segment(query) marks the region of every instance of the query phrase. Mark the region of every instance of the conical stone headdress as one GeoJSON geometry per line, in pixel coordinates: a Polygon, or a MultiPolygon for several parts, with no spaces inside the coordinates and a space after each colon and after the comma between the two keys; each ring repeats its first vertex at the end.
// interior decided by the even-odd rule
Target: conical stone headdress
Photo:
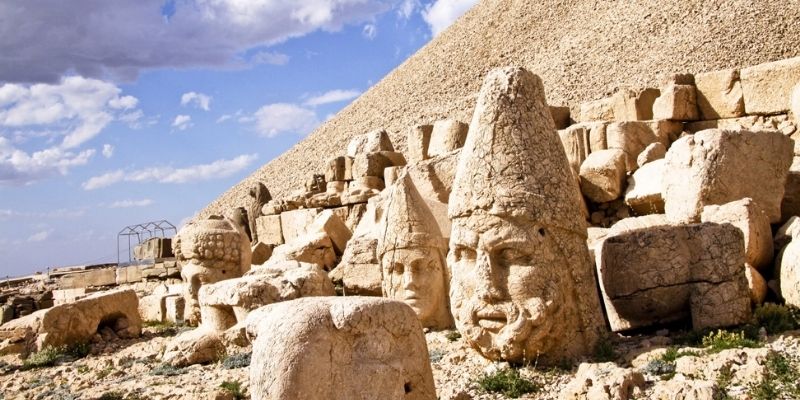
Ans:
{"type": "Polygon", "coordinates": [[[527,70],[517,67],[493,69],[484,80],[465,144],[460,155],[454,184],[449,203],[448,214],[451,219],[465,217],[477,212],[507,217],[524,217],[541,225],[561,228],[587,235],[580,207],[579,191],[546,103],[544,89],[540,78],[527,70]]]}
{"type": "Polygon", "coordinates": [[[421,247],[432,247],[441,248],[445,245],[435,219],[407,173],[403,173],[392,187],[385,203],[386,207],[384,214],[382,234],[378,244],[377,253],[379,257],[388,250],[421,247]]]}

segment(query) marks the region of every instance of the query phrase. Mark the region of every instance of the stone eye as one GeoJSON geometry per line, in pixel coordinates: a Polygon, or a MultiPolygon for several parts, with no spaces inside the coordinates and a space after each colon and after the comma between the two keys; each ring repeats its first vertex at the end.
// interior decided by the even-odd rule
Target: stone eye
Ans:
{"type": "Polygon", "coordinates": [[[402,275],[404,272],[404,265],[401,263],[391,263],[389,269],[390,273],[402,275]]]}
{"type": "Polygon", "coordinates": [[[454,251],[456,261],[466,260],[473,261],[478,257],[475,250],[471,248],[463,246],[457,246],[454,251]]]}
{"type": "Polygon", "coordinates": [[[504,265],[523,265],[530,264],[530,256],[527,254],[517,249],[513,248],[504,248],[499,251],[497,255],[500,263],[504,265]]]}

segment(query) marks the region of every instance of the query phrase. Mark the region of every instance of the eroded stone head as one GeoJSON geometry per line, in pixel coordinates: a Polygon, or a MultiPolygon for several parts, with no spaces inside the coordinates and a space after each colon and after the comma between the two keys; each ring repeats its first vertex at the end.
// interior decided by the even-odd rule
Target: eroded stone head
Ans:
{"type": "Polygon", "coordinates": [[[469,342],[488,358],[515,361],[557,362],[563,359],[576,357],[592,349],[603,328],[601,309],[586,244],[586,227],[581,213],[579,191],[547,107],[541,79],[520,67],[492,70],[484,81],[464,148],[461,153],[448,211],[452,224],[448,262],[452,275],[450,291],[451,306],[457,327],[469,342]]]}

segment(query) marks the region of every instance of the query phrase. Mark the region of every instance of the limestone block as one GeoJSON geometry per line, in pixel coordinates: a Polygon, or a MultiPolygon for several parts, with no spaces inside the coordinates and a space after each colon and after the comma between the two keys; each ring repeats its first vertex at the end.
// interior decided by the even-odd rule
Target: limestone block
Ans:
{"type": "Polygon", "coordinates": [[[266,262],[271,256],[274,245],[268,245],[260,241],[252,246],[252,265],[260,265],[266,262]]]}
{"type": "Polygon", "coordinates": [[[617,199],[622,193],[623,185],[626,179],[625,158],[625,154],[622,150],[616,149],[609,149],[591,153],[582,164],[580,168],[580,185],[582,193],[591,200],[598,203],[608,202],[617,199]]]}
{"type": "Polygon", "coordinates": [[[382,271],[376,254],[378,239],[367,236],[360,236],[351,239],[338,266],[331,271],[330,276],[333,281],[341,285],[346,295],[382,296],[382,271]]]}
{"type": "Polygon", "coordinates": [[[581,124],[589,129],[589,139],[590,153],[595,151],[604,150],[608,148],[607,143],[607,123],[603,122],[596,122],[592,123],[587,123],[581,124]]]}
{"type": "Polygon", "coordinates": [[[428,150],[430,144],[433,127],[432,125],[419,125],[413,127],[408,130],[406,143],[407,145],[407,150],[406,154],[408,159],[408,164],[414,164],[425,160],[429,158],[428,150]]]}
{"type": "Polygon", "coordinates": [[[800,81],[800,57],[796,57],[745,68],[741,70],[741,80],[746,114],[776,114],[788,112],[793,86],[800,81]]]}
{"type": "Polygon", "coordinates": [[[571,124],[570,111],[570,107],[560,106],[553,106],[549,106],[551,116],[552,116],[556,129],[565,129],[571,124]]]}
{"type": "Polygon", "coordinates": [[[614,332],[655,325],[684,319],[690,315],[694,329],[701,329],[736,325],[746,322],[750,316],[750,294],[744,268],[744,249],[741,231],[731,225],[703,224],[652,227],[619,234],[609,234],[596,252],[598,273],[609,322],[614,332]]]}
{"type": "Polygon", "coordinates": [[[347,182],[348,181],[353,179],[353,174],[352,170],[354,158],[352,157],[347,156],[346,158],[345,156],[345,174],[344,178],[347,182]]]}
{"type": "Polygon", "coordinates": [[[469,127],[468,124],[452,119],[436,121],[433,126],[430,144],[428,151],[429,157],[445,154],[462,147],[466,138],[469,127]]]}
{"type": "Polygon", "coordinates": [[[105,286],[112,286],[116,285],[116,268],[102,268],[64,275],[57,282],[59,289],[83,288],[105,286]]]}
{"type": "Polygon", "coordinates": [[[781,201],[784,197],[785,183],[792,157],[792,140],[776,131],[751,132],[747,131],[706,130],[682,138],[672,144],[665,158],[667,172],[663,178],[663,192],[667,217],[674,222],[698,222],[703,207],[707,205],[722,204],[748,197],[752,198],[766,213],[771,223],[779,223],[781,216],[781,201]]]}
{"type": "Polygon", "coordinates": [[[153,295],[145,296],[139,299],[138,310],[140,316],[143,321],[149,321],[161,322],[165,321],[166,311],[164,299],[166,296],[162,294],[155,294],[153,295]]]}
{"type": "Polygon", "coordinates": [[[348,187],[348,181],[328,181],[326,184],[326,193],[331,194],[338,194],[342,193],[346,191],[348,187]]]}
{"type": "Polygon", "coordinates": [[[12,306],[8,305],[4,305],[0,306],[0,325],[4,324],[14,319],[14,309],[12,306]]]}
{"type": "Polygon", "coordinates": [[[666,147],[670,145],[670,138],[674,133],[682,128],[679,123],[664,121],[629,121],[609,124],[606,130],[606,139],[608,148],[615,148],[623,150],[626,155],[626,167],[628,171],[633,172],[638,168],[637,159],[640,153],[649,145],[653,143],[660,143],[666,147]]]}
{"type": "Polygon", "coordinates": [[[352,170],[353,179],[365,177],[374,177],[383,178],[383,172],[385,168],[393,166],[402,166],[406,164],[405,159],[401,153],[384,151],[385,152],[363,153],[354,158],[352,170]]]}
{"type": "Polygon", "coordinates": [[[383,151],[393,152],[394,148],[388,134],[385,130],[380,129],[364,134],[353,137],[349,143],[347,149],[347,156],[354,158],[358,155],[383,151]]]}
{"type": "Polygon", "coordinates": [[[750,293],[750,297],[753,304],[758,305],[762,304],[766,297],[768,289],[766,280],[763,277],[758,271],[750,265],[746,263],[746,276],[750,293]]]}
{"type": "Polygon", "coordinates": [[[653,389],[653,400],[713,400],[721,398],[726,395],[725,388],[720,388],[712,381],[690,379],[686,380],[671,379],[665,381],[661,380],[656,382],[653,389]]]}
{"type": "Polygon", "coordinates": [[[793,240],[783,249],[780,264],[779,278],[781,295],[788,305],[800,306],[800,240],[793,240]]]}
{"type": "Polygon", "coordinates": [[[796,216],[792,216],[778,229],[774,236],[774,241],[773,239],[775,249],[781,249],[785,246],[797,236],[800,232],[800,217],[796,216]]]}
{"type": "Polygon", "coordinates": [[[713,129],[736,130],[742,129],[753,130],[776,130],[787,136],[791,135],[797,131],[797,124],[793,121],[785,114],[779,114],[777,115],[754,115],[735,118],[731,118],[715,120],[701,121],[686,123],[686,131],[692,133],[707,129],[713,129]]]}
{"type": "Polygon", "coordinates": [[[348,192],[355,190],[366,191],[371,190],[375,190],[379,191],[385,189],[385,184],[383,180],[383,175],[379,177],[373,176],[366,176],[358,178],[350,182],[349,185],[348,192]]]}
{"type": "Polygon", "coordinates": [[[161,361],[176,367],[183,367],[196,364],[203,364],[218,361],[221,355],[225,353],[226,349],[220,333],[211,329],[201,327],[197,329],[184,332],[173,338],[166,346],[161,361]]]}
{"type": "Polygon", "coordinates": [[[123,285],[123,284],[139,282],[142,280],[142,271],[145,266],[137,265],[133,265],[129,266],[121,267],[117,267],[115,272],[116,276],[115,280],[117,285],[123,285]]]}
{"type": "Polygon", "coordinates": [[[653,119],[653,104],[660,94],[659,89],[648,88],[647,89],[636,91],[629,89],[624,89],[619,91],[612,96],[613,102],[613,107],[614,121],[620,122],[627,121],[641,121],[653,119]]]}
{"type": "Polygon", "coordinates": [[[247,319],[247,333],[255,338],[250,373],[250,390],[254,399],[348,400],[352,399],[433,400],[437,398],[426,344],[421,327],[410,307],[401,302],[374,298],[346,297],[301,298],[292,302],[272,304],[255,312],[247,319]]]}
{"type": "Polygon", "coordinates": [[[308,233],[325,233],[330,239],[337,254],[342,254],[348,241],[352,237],[352,233],[339,216],[331,210],[325,210],[316,216],[314,220],[307,230],[308,233]]]}
{"type": "Polygon", "coordinates": [[[656,160],[663,159],[665,156],[667,151],[666,147],[663,143],[659,142],[649,144],[638,156],[637,159],[637,164],[639,168],[646,164],[656,160]]]}
{"type": "Polygon", "coordinates": [[[397,179],[399,174],[403,172],[406,167],[388,167],[384,169],[384,174],[383,178],[385,186],[391,186],[397,179]]]}
{"type": "Polygon", "coordinates": [[[280,225],[282,233],[283,241],[282,243],[288,243],[292,241],[306,233],[308,227],[322,210],[319,208],[311,208],[307,209],[301,209],[284,212],[280,214],[280,225]]]}
{"type": "Polygon", "coordinates": [[[165,297],[165,319],[170,322],[178,324],[182,324],[184,322],[185,304],[185,299],[181,296],[177,294],[172,294],[165,297]]]}
{"type": "Polygon", "coordinates": [[[758,269],[762,269],[771,265],[774,250],[771,226],[768,218],[759,206],[750,197],[720,205],[709,205],[702,209],[701,222],[711,222],[720,224],[729,223],[736,227],[743,233],[745,248],[745,259],[747,263],[758,269]]]}
{"type": "Polygon", "coordinates": [[[642,229],[670,225],[664,214],[650,214],[641,216],[625,218],[617,222],[607,229],[607,235],[616,235],[642,229]]]}
{"type": "Polygon", "coordinates": [[[590,152],[589,136],[590,132],[586,126],[580,125],[574,125],[566,129],[558,131],[559,138],[566,153],[569,164],[575,176],[579,176],[580,167],[590,152]]]}
{"type": "Polygon", "coordinates": [[[784,188],[785,190],[781,205],[781,220],[784,221],[794,216],[800,215],[800,140],[794,140],[794,154],[789,170],[784,188]]]}
{"type": "Polygon", "coordinates": [[[407,166],[406,170],[413,181],[415,186],[424,199],[434,199],[441,203],[447,203],[451,192],[456,171],[456,167],[460,151],[455,151],[444,155],[435,157],[419,164],[407,166]]]}
{"type": "Polygon", "coordinates": [[[138,298],[132,289],[96,293],[72,303],[55,306],[14,320],[0,326],[0,342],[17,343],[24,344],[20,350],[35,352],[49,346],[55,347],[80,342],[88,342],[101,329],[105,327],[111,328],[118,337],[129,338],[140,336],[142,323],[138,309],[138,298]]]}
{"type": "Polygon", "coordinates": [[[591,101],[585,102],[580,105],[580,122],[603,121],[614,121],[614,99],[611,97],[591,101]]]}
{"type": "Polygon", "coordinates": [[[697,102],[696,89],[694,85],[676,84],[669,84],[661,90],[661,94],[655,101],[653,107],[653,118],[658,120],[689,121],[697,120],[699,116],[697,102]]]}
{"type": "Polygon", "coordinates": [[[559,395],[559,400],[626,400],[638,397],[644,388],[645,384],[645,379],[642,373],[632,368],[622,368],[611,362],[597,364],[589,363],[581,363],[575,376],[561,391],[559,395]]]}
{"type": "Polygon", "coordinates": [[[660,159],[649,163],[645,164],[635,171],[628,179],[628,185],[625,195],[625,203],[638,215],[656,214],[664,212],[665,205],[662,192],[663,188],[662,181],[666,171],[666,163],[664,159],[660,159]]]}
{"type": "Polygon", "coordinates": [[[704,120],[711,120],[740,117],[745,114],[744,100],[743,96],[742,87],[739,77],[740,73],[735,69],[728,69],[724,70],[703,73],[695,75],[695,80],[699,115],[699,119],[704,120]]]}
{"type": "Polygon", "coordinates": [[[799,82],[794,88],[792,92],[791,102],[790,109],[796,122],[800,122],[800,80],[799,82]]]}
{"type": "Polygon", "coordinates": [[[333,243],[330,237],[325,232],[311,232],[298,237],[293,240],[274,248],[272,255],[265,265],[268,266],[286,261],[295,261],[318,264],[328,271],[335,266],[336,256],[333,243]]]}
{"type": "Polygon", "coordinates": [[[335,157],[328,160],[325,172],[325,178],[326,182],[337,181],[345,181],[346,159],[348,157],[342,156],[338,156],[340,157],[335,157]]]}

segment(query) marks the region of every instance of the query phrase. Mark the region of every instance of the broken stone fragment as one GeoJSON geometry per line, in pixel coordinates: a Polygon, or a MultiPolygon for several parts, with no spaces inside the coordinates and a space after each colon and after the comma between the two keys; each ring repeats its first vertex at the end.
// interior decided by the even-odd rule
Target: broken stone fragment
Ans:
{"type": "Polygon", "coordinates": [[[626,156],[626,167],[627,171],[631,172],[635,171],[638,167],[637,159],[640,153],[649,145],[653,143],[660,143],[666,147],[670,144],[670,138],[676,131],[680,131],[681,127],[679,123],[667,121],[629,121],[609,124],[606,130],[606,140],[608,148],[615,148],[623,150],[626,156]]]}
{"type": "Polygon", "coordinates": [[[346,161],[347,157],[343,156],[331,158],[327,163],[327,167],[325,171],[325,182],[338,181],[345,181],[346,179],[345,175],[346,171],[346,161]]]}
{"type": "Polygon", "coordinates": [[[765,115],[786,113],[789,109],[793,86],[800,81],[800,57],[776,61],[741,69],[741,80],[745,107],[747,114],[761,114],[765,115]]]}
{"type": "Polygon", "coordinates": [[[745,108],[739,70],[734,69],[723,70],[704,73],[695,75],[699,119],[704,120],[712,120],[741,117],[745,114],[745,108]]]}
{"type": "Polygon", "coordinates": [[[666,87],[661,89],[661,94],[655,101],[653,107],[653,118],[659,120],[686,121],[693,121],[699,119],[696,93],[696,89],[694,85],[669,83],[666,87]]]}
{"type": "Polygon", "coordinates": [[[433,127],[432,125],[420,125],[412,127],[408,130],[406,142],[407,148],[406,156],[407,156],[409,164],[414,164],[425,160],[429,158],[428,150],[430,144],[433,127]]]}
{"type": "Polygon", "coordinates": [[[626,178],[625,159],[625,155],[623,151],[618,149],[608,149],[591,153],[585,160],[580,168],[580,185],[582,193],[591,200],[598,203],[608,202],[617,199],[622,193],[623,186],[626,178]]]}
{"type": "Polygon", "coordinates": [[[643,165],[628,177],[628,185],[625,195],[625,202],[637,215],[658,214],[663,213],[665,208],[664,201],[662,194],[662,180],[665,173],[665,162],[663,158],[643,165]]]}
{"type": "Polygon", "coordinates": [[[638,156],[637,159],[637,164],[639,168],[646,164],[656,160],[663,159],[665,156],[667,151],[666,147],[663,143],[659,142],[649,144],[638,156]]]}
{"type": "Polygon", "coordinates": [[[663,180],[663,190],[666,214],[671,221],[688,223],[699,221],[702,208],[707,205],[722,204],[748,197],[753,199],[765,212],[772,224],[781,220],[781,202],[783,198],[788,171],[792,161],[793,145],[792,140],[776,131],[728,131],[711,129],[684,137],[672,144],[665,157],[666,169],[663,180]]]}
{"type": "Polygon", "coordinates": [[[756,268],[761,269],[771,265],[773,254],[773,243],[771,226],[766,215],[756,203],[750,197],[720,205],[710,205],[703,208],[701,216],[701,222],[711,222],[720,224],[729,223],[736,227],[743,233],[745,248],[746,262],[756,268]]]}
{"type": "Polygon", "coordinates": [[[318,232],[325,233],[330,239],[337,254],[342,254],[348,241],[352,237],[352,233],[349,228],[345,225],[341,218],[331,210],[325,210],[318,214],[306,230],[309,234],[318,232]]]}
{"type": "Polygon", "coordinates": [[[366,153],[360,154],[354,158],[352,170],[353,179],[368,177],[377,177],[382,179],[385,168],[393,166],[401,166],[406,165],[406,161],[402,153],[383,151],[382,152],[366,153]]]}
{"type": "Polygon", "coordinates": [[[751,302],[755,305],[759,305],[763,303],[766,297],[768,289],[766,281],[757,269],[753,268],[750,264],[746,264],[746,276],[750,293],[751,302]]]}
{"type": "Polygon", "coordinates": [[[581,363],[574,378],[560,391],[559,400],[626,400],[640,397],[645,385],[645,380],[643,374],[632,368],[622,368],[611,362],[597,364],[589,363],[581,363]]]}
{"type": "MultiPolygon", "coordinates": [[[[268,245],[279,245],[284,243],[283,233],[282,232],[281,219],[280,215],[266,215],[258,218],[256,222],[257,229],[260,241],[268,245]]],[[[253,264],[261,264],[259,263],[253,262],[253,264]]]]}
{"type": "Polygon", "coordinates": [[[779,278],[781,294],[787,305],[800,306],[800,240],[793,240],[783,249],[780,264],[779,278]]]}
{"type": "Polygon", "coordinates": [[[373,153],[383,151],[393,152],[394,148],[387,132],[382,129],[378,129],[365,134],[353,137],[349,143],[347,149],[347,156],[354,158],[361,154],[373,153]]]}
{"type": "Polygon", "coordinates": [[[467,132],[469,127],[468,124],[452,119],[436,121],[433,126],[430,143],[428,150],[428,156],[433,157],[439,155],[445,154],[462,147],[466,138],[467,132]]]}
{"type": "Polygon", "coordinates": [[[653,104],[660,94],[659,89],[649,88],[636,91],[629,89],[624,89],[617,92],[612,96],[614,111],[614,120],[618,122],[627,121],[644,121],[653,119],[653,104]]]}
{"type": "Polygon", "coordinates": [[[273,304],[253,312],[247,320],[247,333],[254,338],[250,374],[250,391],[254,399],[346,400],[360,398],[396,400],[433,400],[437,398],[427,347],[421,326],[411,308],[402,302],[376,298],[352,297],[318,297],[273,304]]]}
{"type": "Polygon", "coordinates": [[[610,97],[600,99],[586,102],[585,102],[580,105],[580,122],[605,121],[614,121],[614,99],[610,97]]]}
{"type": "Polygon", "coordinates": [[[558,134],[567,157],[570,166],[575,176],[579,175],[581,165],[588,156],[590,152],[590,146],[589,139],[590,131],[586,126],[580,125],[573,125],[566,129],[558,131],[558,134]]]}
{"type": "Polygon", "coordinates": [[[794,88],[792,92],[791,101],[791,111],[796,122],[800,122],[800,79],[798,79],[798,84],[794,88]]]}

